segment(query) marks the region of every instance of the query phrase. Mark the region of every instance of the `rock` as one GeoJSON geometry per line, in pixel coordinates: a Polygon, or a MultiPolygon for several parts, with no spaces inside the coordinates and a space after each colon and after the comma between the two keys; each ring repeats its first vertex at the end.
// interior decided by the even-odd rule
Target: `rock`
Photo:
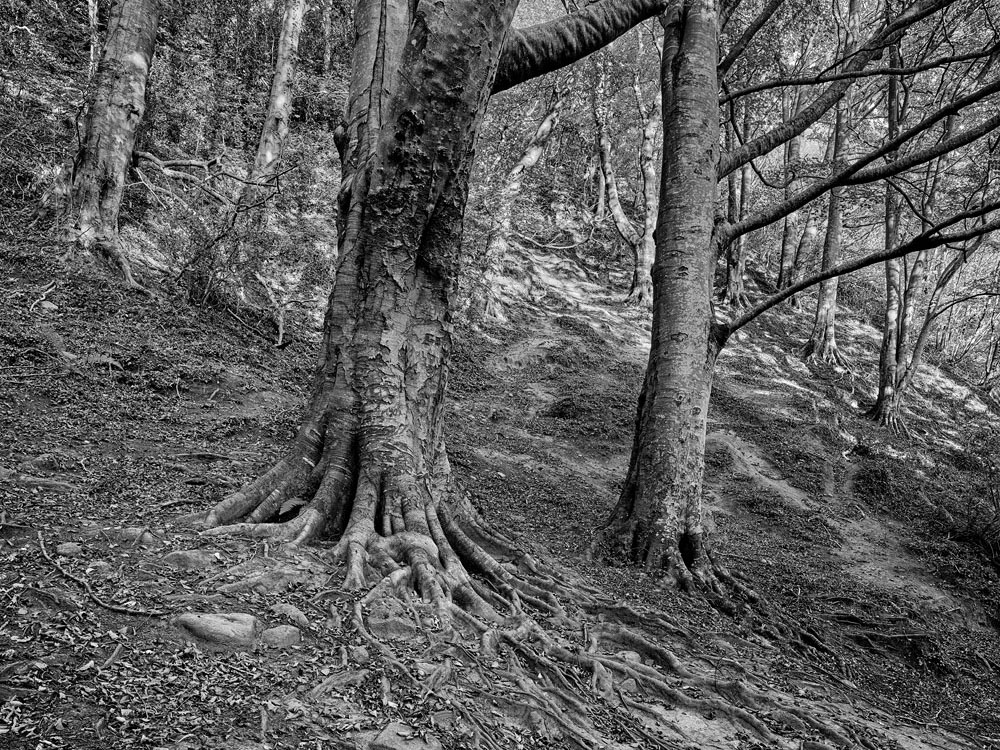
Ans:
{"type": "Polygon", "coordinates": [[[412,640],[418,636],[419,632],[410,615],[398,601],[387,599],[382,599],[373,607],[368,620],[369,631],[377,638],[382,639],[412,640]]]}
{"type": "Polygon", "coordinates": [[[217,645],[235,647],[245,647],[252,646],[261,627],[260,622],[253,615],[242,613],[186,613],[174,618],[173,624],[192,636],[217,645]]]}
{"type": "Polygon", "coordinates": [[[111,576],[113,572],[112,566],[109,562],[101,560],[90,562],[86,570],[88,575],[105,578],[111,576]]]}
{"type": "Polygon", "coordinates": [[[368,649],[364,646],[351,646],[350,655],[351,660],[361,666],[365,666],[369,664],[371,659],[368,649]]]}
{"type": "Polygon", "coordinates": [[[54,303],[45,299],[44,301],[40,302],[38,306],[40,309],[51,312],[57,310],[58,306],[54,303]]]}
{"type": "Polygon", "coordinates": [[[166,554],[161,560],[162,563],[176,569],[185,571],[205,569],[214,563],[216,559],[213,554],[203,550],[178,550],[166,554]]]}
{"type": "Polygon", "coordinates": [[[154,545],[156,540],[150,529],[146,527],[125,527],[127,528],[116,529],[110,532],[122,540],[138,546],[148,547],[154,545]]]}
{"type": "Polygon", "coordinates": [[[301,642],[301,632],[298,627],[290,625],[280,625],[263,631],[260,636],[262,642],[271,647],[278,648],[287,648],[296,645],[301,642]]]}
{"type": "Polygon", "coordinates": [[[384,728],[370,745],[370,750],[441,750],[442,744],[432,735],[426,734],[422,736],[412,726],[399,722],[393,722],[384,728]]]}
{"type": "Polygon", "coordinates": [[[79,557],[83,552],[83,548],[79,543],[73,542],[64,542],[57,545],[55,549],[56,553],[59,555],[67,557],[79,557]]]}
{"type": "Polygon", "coordinates": [[[270,611],[277,617],[283,617],[300,628],[308,628],[309,624],[309,620],[303,612],[295,606],[285,603],[279,603],[270,607],[270,611]]]}
{"type": "Polygon", "coordinates": [[[641,655],[634,651],[627,651],[620,651],[615,655],[627,662],[636,663],[642,663],[641,655]]]}
{"type": "Polygon", "coordinates": [[[624,692],[633,693],[638,693],[639,691],[638,685],[635,679],[631,678],[628,678],[620,683],[619,689],[624,692]]]}

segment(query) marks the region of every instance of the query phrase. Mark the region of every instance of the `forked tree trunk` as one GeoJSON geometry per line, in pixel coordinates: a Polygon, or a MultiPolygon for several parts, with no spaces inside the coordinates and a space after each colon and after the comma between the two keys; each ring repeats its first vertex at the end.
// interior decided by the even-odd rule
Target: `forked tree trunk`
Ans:
{"type": "Polygon", "coordinates": [[[484,295],[485,299],[484,314],[487,319],[499,322],[506,320],[503,302],[499,296],[498,281],[502,274],[504,262],[509,251],[510,236],[513,230],[513,213],[516,202],[521,192],[525,175],[540,159],[553,132],[558,125],[565,102],[573,85],[574,76],[570,75],[554,87],[547,110],[516,164],[508,174],[498,197],[493,217],[493,226],[487,245],[485,260],[486,271],[484,295]]]}
{"type": "Polygon", "coordinates": [[[664,127],[662,186],[653,274],[654,292],[651,352],[638,408],[635,436],[626,484],[617,505],[594,545],[622,549],[628,559],[651,569],[665,570],[685,583],[693,579],[715,585],[715,572],[703,540],[702,484],[707,413],[718,344],[711,332],[711,301],[716,254],[713,232],[719,150],[717,59],[717,7],[713,0],[689,0],[672,6],[664,18],[665,33],[662,72],[664,127]]]}
{"type": "Polygon", "coordinates": [[[66,239],[80,249],[109,259],[117,266],[129,286],[138,287],[120,245],[118,221],[127,174],[132,162],[138,129],[144,115],[146,85],[155,45],[158,21],[158,0],[117,0],[111,8],[106,44],[96,73],[93,97],[89,104],[83,143],[76,157],[70,181],[69,198],[63,222],[66,239]]]}
{"type": "Polygon", "coordinates": [[[501,591],[510,577],[488,553],[498,553],[499,536],[488,533],[466,497],[452,487],[442,422],[452,330],[449,307],[459,268],[463,219],[475,139],[486,108],[502,42],[517,2],[480,3],[473,0],[416,3],[404,1],[361,7],[350,102],[346,175],[342,185],[341,255],[327,313],[321,365],[307,417],[288,457],[246,488],[220,502],[204,520],[210,528],[242,521],[249,532],[303,543],[325,529],[339,540],[338,553],[348,562],[347,586],[363,586],[371,568],[399,585],[408,584],[442,606],[452,600],[486,617],[496,596],[467,577],[464,565],[483,571],[501,591]],[[304,506],[289,523],[260,524],[268,521],[300,504],[304,506]]]}
{"type": "Polygon", "coordinates": [[[642,236],[636,231],[621,204],[614,167],[611,135],[608,126],[609,115],[606,94],[607,77],[606,64],[602,55],[597,55],[595,62],[595,84],[592,94],[592,108],[596,134],[600,173],[603,179],[599,184],[599,189],[603,184],[603,192],[606,196],[607,209],[619,234],[633,252],[633,258],[637,257],[637,251],[643,240],[642,236]]]}

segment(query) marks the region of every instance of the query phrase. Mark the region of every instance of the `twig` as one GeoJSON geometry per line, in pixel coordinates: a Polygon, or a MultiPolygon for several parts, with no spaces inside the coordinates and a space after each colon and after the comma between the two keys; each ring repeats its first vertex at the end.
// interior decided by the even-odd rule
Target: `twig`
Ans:
{"type": "Polygon", "coordinates": [[[133,609],[112,604],[106,602],[96,595],[87,581],[70,573],[48,553],[42,532],[38,530],[37,535],[43,556],[65,577],[75,582],[85,590],[91,600],[103,608],[122,614],[133,616],[152,617],[164,617],[168,613],[157,610],[149,610],[133,609]]]}
{"type": "Polygon", "coordinates": [[[41,291],[41,296],[32,303],[29,308],[29,313],[32,312],[37,305],[46,300],[47,295],[54,289],[57,283],[56,281],[52,281],[41,291]]]}

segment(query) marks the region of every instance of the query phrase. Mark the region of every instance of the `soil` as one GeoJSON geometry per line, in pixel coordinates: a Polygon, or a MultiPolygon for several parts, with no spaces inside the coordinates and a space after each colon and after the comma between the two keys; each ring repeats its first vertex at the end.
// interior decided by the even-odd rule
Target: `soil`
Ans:
{"type": "MultiPolygon", "coordinates": [[[[636,568],[584,557],[595,529],[608,516],[624,477],[649,328],[648,313],[624,305],[625,277],[610,291],[566,258],[519,250],[508,286],[510,322],[501,327],[461,325],[457,331],[447,432],[452,465],[482,513],[509,536],[562,568],[566,580],[605,604],[572,620],[553,618],[548,628],[584,653],[588,631],[628,625],[678,660],[673,673],[646,652],[621,651],[619,659],[661,672],[675,698],[655,697],[634,682],[566,669],[566,685],[579,705],[565,709],[593,747],[659,747],[740,748],[850,746],[877,748],[1000,747],[1000,591],[987,533],[985,439],[998,425],[990,404],[944,372],[928,367],[906,409],[909,436],[890,435],[862,417],[877,354],[876,332],[844,313],[838,338],[856,373],[802,362],[795,353],[808,335],[808,314],[783,310],[740,333],[723,354],[712,406],[705,481],[714,550],[735,577],[761,597],[732,617],[636,568]],[[770,742],[748,727],[740,712],[750,712],[772,735],[770,742]],[[851,728],[834,736],[819,727],[851,728]]],[[[245,539],[202,536],[176,519],[207,507],[273,463],[295,432],[319,341],[316,321],[297,320],[293,345],[278,350],[267,333],[159,290],[153,297],[131,294],[89,267],[68,271],[21,247],[0,255],[0,431],[0,748],[580,747],[565,719],[515,695],[531,686],[510,683],[510,654],[492,657],[444,636],[421,605],[342,591],[328,541],[296,552],[245,539]],[[248,614],[262,627],[295,626],[301,639],[277,645],[254,632],[243,646],[193,637],[173,619],[186,612],[248,614]],[[363,608],[369,633],[351,618],[363,608]]]]}

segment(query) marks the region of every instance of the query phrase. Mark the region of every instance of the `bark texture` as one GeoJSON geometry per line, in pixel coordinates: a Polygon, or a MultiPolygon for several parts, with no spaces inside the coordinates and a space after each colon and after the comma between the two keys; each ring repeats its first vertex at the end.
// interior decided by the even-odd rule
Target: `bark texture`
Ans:
{"type": "Polygon", "coordinates": [[[63,222],[66,239],[82,250],[102,256],[116,265],[130,286],[138,286],[120,246],[118,222],[127,174],[132,162],[138,130],[145,111],[146,84],[155,46],[158,21],[158,0],[117,0],[111,8],[107,39],[96,74],[93,97],[89,103],[84,137],[72,170],[68,204],[63,222]]]}
{"type": "Polygon", "coordinates": [[[322,358],[309,410],[288,456],[250,485],[220,502],[203,521],[218,533],[240,530],[304,544],[325,530],[339,540],[336,553],[347,562],[346,585],[356,588],[383,581],[390,587],[410,587],[448,613],[453,604],[488,620],[519,597],[497,558],[511,559],[513,546],[488,529],[468,500],[451,482],[442,421],[452,330],[449,307],[459,268],[463,217],[475,139],[488,101],[503,38],[517,2],[483,4],[462,0],[362,7],[352,89],[348,162],[355,170],[347,175],[340,200],[348,209],[342,223],[341,257],[326,319],[322,358]],[[466,569],[482,572],[494,587],[490,590],[470,578],[466,569]]]}
{"type": "Polygon", "coordinates": [[[715,585],[715,575],[704,542],[702,499],[706,421],[714,365],[719,347],[711,332],[711,300],[716,254],[713,232],[719,150],[717,59],[717,6],[713,0],[687,0],[673,4],[666,15],[662,78],[664,136],[661,199],[656,237],[656,260],[653,267],[653,327],[650,357],[639,403],[635,436],[627,481],[613,514],[598,538],[598,543],[624,550],[629,560],[674,575],[682,582],[698,581],[715,585]]]}

